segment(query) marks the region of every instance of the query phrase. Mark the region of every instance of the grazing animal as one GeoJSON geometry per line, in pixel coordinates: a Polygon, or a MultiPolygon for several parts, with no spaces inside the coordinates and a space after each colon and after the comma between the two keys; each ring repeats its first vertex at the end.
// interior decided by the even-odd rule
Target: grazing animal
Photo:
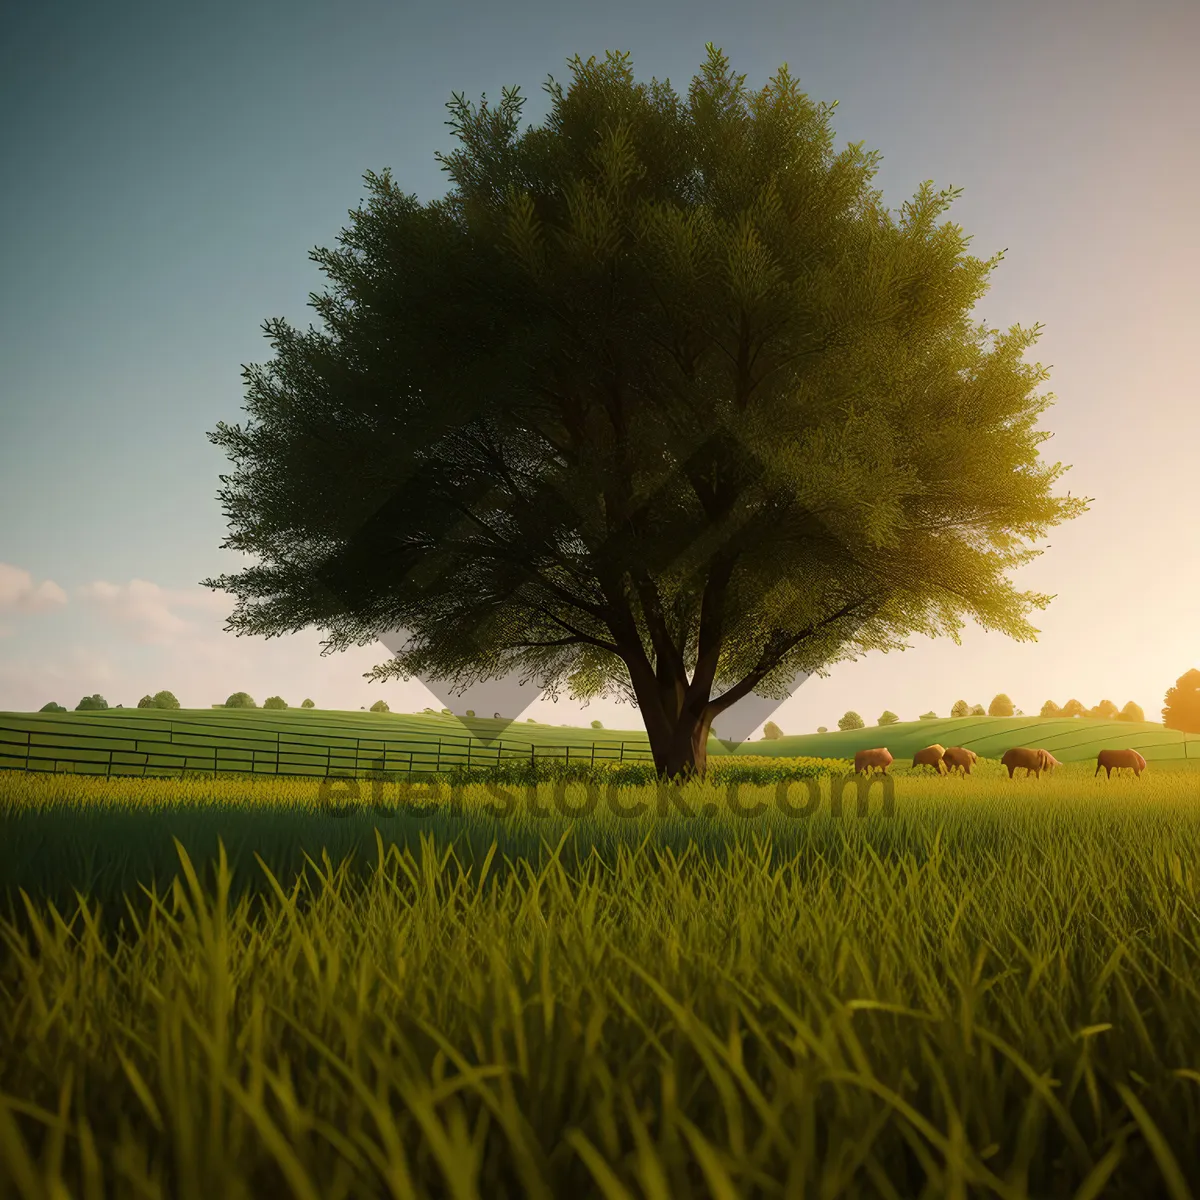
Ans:
{"type": "Polygon", "coordinates": [[[1097,766],[1094,778],[1103,768],[1106,772],[1106,778],[1111,778],[1112,770],[1117,769],[1128,768],[1133,770],[1135,777],[1140,777],[1141,772],[1147,768],[1146,760],[1140,753],[1131,749],[1104,749],[1097,754],[1097,766]]]}
{"type": "Polygon", "coordinates": [[[1045,749],[1013,748],[1006,752],[1001,761],[1003,766],[1007,767],[1010,779],[1014,778],[1014,771],[1018,768],[1026,769],[1027,775],[1032,774],[1039,778],[1042,771],[1050,772],[1056,766],[1061,764],[1045,749]]]}
{"type": "Polygon", "coordinates": [[[934,744],[918,751],[914,756],[912,763],[913,768],[920,766],[933,766],[939,775],[948,772],[943,759],[946,749],[939,744],[934,744]]]}
{"type": "Polygon", "coordinates": [[[887,748],[873,748],[857,752],[854,759],[854,767],[855,773],[867,774],[876,768],[886,775],[887,768],[893,761],[893,757],[887,748]]]}
{"type": "Polygon", "coordinates": [[[964,776],[969,775],[973,764],[977,761],[978,755],[974,751],[961,747],[951,747],[944,751],[943,762],[949,774],[961,769],[964,776]]]}

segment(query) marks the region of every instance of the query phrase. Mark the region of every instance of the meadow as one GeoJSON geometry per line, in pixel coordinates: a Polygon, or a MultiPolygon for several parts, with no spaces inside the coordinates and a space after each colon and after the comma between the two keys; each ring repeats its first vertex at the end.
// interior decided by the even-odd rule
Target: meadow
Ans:
{"type": "Polygon", "coordinates": [[[1186,762],[1109,782],[1070,762],[1046,779],[1010,781],[993,760],[966,781],[898,771],[890,814],[874,787],[865,816],[850,798],[835,816],[830,785],[845,763],[778,762],[815,781],[820,804],[770,782],[721,787],[721,773],[673,792],[599,773],[592,804],[584,781],[358,786],[286,778],[109,779],[34,772],[0,772],[0,878],[5,881],[0,1006],[0,1194],[33,1197],[712,1197],[1191,1197],[1200,1193],[1200,778],[1186,762]]]}
{"type": "MultiPolygon", "coordinates": [[[[42,713],[0,713],[0,770],[12,768],[125,776],[177,776],[184,771],[297,776],[360,775],[376,767],[422,777],[456,765],[482,767],[534,757],[594,762],[650,761],[646,731],[581,729],[540,723],[435,715],[291,709],[279,710],[213,708],[208,710],[111,709],[100,712],[42,713]]],[[[1011,745],[1041,745],[1065,763],[1093,760],[1099,748],[1134,747],[1159,767],[1200,761],[1200,736],[1166,729],[1161,724],[1041,717],[966,717],[899,723],[895,725],[733,744],[710,737],[708,756],[852,758],[859,749],[885,744],[899,760],[934,742],[964,746],[987,758],[999,758],[1011,745]]]]}

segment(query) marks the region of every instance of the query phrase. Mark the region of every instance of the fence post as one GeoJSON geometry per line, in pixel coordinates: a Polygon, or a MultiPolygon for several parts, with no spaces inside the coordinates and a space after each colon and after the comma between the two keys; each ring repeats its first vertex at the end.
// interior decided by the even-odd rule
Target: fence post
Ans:
{"type": "Polygon", "coordinates": [[[277,729],[276,734],[275,772],[277,777],[279,773],[280,761],[280,733],[277,729]]]}
{"type": "Polygon", "coordinates": [[[534,744],[530,744],[531,762],[531,766],[535,766],[535,748],[534,744]]]}
{"type": "Polygon", "coordinates": [[[106,778],[111,779],[113,760],[113,751],[110,747],[108,754],[108,760],[106,772],[106,778]]]}
{"type": "Polygon", "coordinates": [[[354,774],[357,778],[358,769],[360,746],[360,738],[356,736],[355,743],[354,774]]]}
{"type": "Polygon", "coordinates": [[[596,745],[594,740],[591,747],[591,764],[593,767],[595,763],[595,759],[596,745]]]}
{"type": "Polygon", "coordinates": [[[214,758],[213,767],[213,775],[214,781],[218,778],[219,774],[218,758],[219,752],[219,744],[214,744],[213,751],[214,758]]]}
{"type": "Polygon", "coordinates": [[[471,764],[471,741],[469,738],[467,745],[467,768],[469,771],[471,764]]]}
{"type": "Polygon", "coordinates": [[[437,755],[435,767],[435,772],[440,771],[441,759],[442,740],[439,736],[437,746],[437,755]]]}
{"type": "Polygon", "coordinates": [[[620,744],[620,757],[619,761],[623,763],[625,750],[625,743],[623,739],[620,744]]]}
{"type": "Polygon", "coordinates": [[[330,743],[327,743],[327,757],[325,777],[327,780],[330,776],[331,762],[331,756],[332,748],[330,743]]]}
{"type": "Polygon", "coordinates": [[[569,743],[566,747],[566,763],[569,765],[570,746],[569,743]]]}

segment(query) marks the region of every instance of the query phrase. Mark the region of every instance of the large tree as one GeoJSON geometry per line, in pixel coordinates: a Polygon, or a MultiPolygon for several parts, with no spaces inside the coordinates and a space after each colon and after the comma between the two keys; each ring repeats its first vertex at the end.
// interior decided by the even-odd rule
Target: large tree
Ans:
{"type": "Polygon", "coordinates": [[[373,197],[340,238],[344,250],[313,250],[334,290],[310,300],[328,328],[301,333],[277,319],[264,325],[278,359],[244,371],[251,422],[209,434],[237,466],[220,494],[232,532],[223,545],[258,556],[258,564],[204,583],[239,597],[227,629],[269,636],[319,626],[326,654],[402,629],[410,640],[367,677],[448,680],[459,689],[518,670],[555,698],[563,680],[579,701],[615,693],[639,706],[661,775],[703,773],[713,719],[749,694],[785,699],[796,676],[872,650],[899,649],[914,632],[956,639],[967,618],[1023,641],[1036,635],[1027,615],[1052,597],[1016,590],[1005,573],[1040,552],[1027,545],[1087,505],[1051,492],[1065,467],[1040,460],[1043,367],[1021,361],[1039,328],[996,333],[968,319],[997,261],[969,257],[960,227],[936,220],[957,193],[924,185],[896,219],[870,185],[878,157],[856,144],[835,155],[828,106],[811,103],[785,68],[754,94],[713,47],[685,102],[665,83],[635,84],[626,54],[573,62],[569,92],[551,80],[547,123],[517,134],[522,98],[511,88],[496,109],[450,101],[459,149],[441,159],[454,184],[445,198],[423,204],[372,171],[364,177],[373,197]]]}

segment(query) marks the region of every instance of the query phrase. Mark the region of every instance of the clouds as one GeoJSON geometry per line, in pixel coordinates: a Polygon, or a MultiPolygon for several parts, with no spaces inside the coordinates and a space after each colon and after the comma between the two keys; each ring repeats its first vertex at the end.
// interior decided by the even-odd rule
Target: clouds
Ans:
{"type": "Polygon", "coordinates": [[[232,606],[230,597],[198,588],[172,589],[141,579],[134,579],[123,585],[102,581],[95,581],[79,586],[77,593],[83,601],[94,606],[114,622],[124,627],[140,643],[150,645],[167,645],[211,627],[217,616],[227,614],[232,606]],[[182,614],[195,614],[202,618],[199,623],[182,614]]]}
{"type": "Polygon", "coordinates": [[[0,636],[11,636],[15,629],[4,620],[12,615],[24,615],[37,614],[58,608],[67,603],[67,595],[63,588],[51,580],[44,580],[35,586],[31,572],[0,561],[0,636]]]}
{"type": "Polygon", "coordinates": [[[369,685],[362,675],[391,656],[384,646],[376,644],[322,657],[320,632],[312,629],[277,639],[235,636],[223,628],[237,601],[233,595],[200,587],[169,588],[139,577],[120,582],[99,578],[68,589],[50,582],[36,584],[28,571],[0,563],[0,618],[22,616],[21,637],[9,640],[0,656],[0,711],[34,711],[51,699],[72,708],[78,697],[100,691],[111,704],[135,705],[139,696],[166,688],[174,692],[184,707],[207,707],[242,689],[260,701],[278,693],[295,706],[308,695],[324,708],[365,708],[382,695],[396,711],[419,709],[436,701],[420,684],[369,685]],[[65,620],[55,629],[34,625],[28,615],[52,608],[65,609],[65,620]]]}

